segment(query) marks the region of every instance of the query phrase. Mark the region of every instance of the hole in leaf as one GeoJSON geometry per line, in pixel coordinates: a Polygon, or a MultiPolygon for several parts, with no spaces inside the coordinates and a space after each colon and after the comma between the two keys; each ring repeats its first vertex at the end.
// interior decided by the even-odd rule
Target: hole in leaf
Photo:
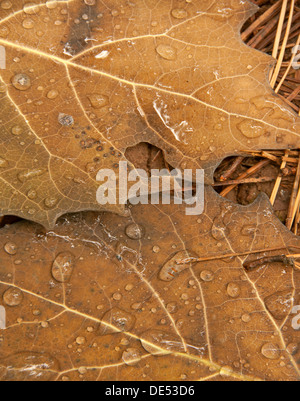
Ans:
{"type": "Polygon", "coordinates": [[[260,193],[265,193],[270,199],[274,207],[274,210],[279,219],[296,233],[299,233],[300,214],[291,215],[296,201],[293,190],[294,186],[299,185],[296,175],[299,162],[300,151],[283,151],[269,151],[255,152],[251,155],[246,154],[242,157],[231,157],[227,158],[221,163],[216,171],[214,176],[215,182],[214,188],[219,194],[235,203],[243,205],[248,205],[254,202],[260,193]],[[290,219],[292,219],[292,227],[291,224],[290,219]]]}
{"type": "Polygon", "coordinates": [[[7,215],[5,216],[0,217],[0,228],[5,227],[3,226],[14,224],[22,220],[24,220],[23,219],[16,216],[7,215]]]}
{"type": "Polygon", "coordinates": [[[151,144],[146,142],[143,142],[127,149],[125,153],[126,158],[133,164],[136,168],[146,170],[150,177],[152,169],[160,169],[158,170],[166,169],[170,171],[174,169],[165,159],[164,151],[151,144]]]}

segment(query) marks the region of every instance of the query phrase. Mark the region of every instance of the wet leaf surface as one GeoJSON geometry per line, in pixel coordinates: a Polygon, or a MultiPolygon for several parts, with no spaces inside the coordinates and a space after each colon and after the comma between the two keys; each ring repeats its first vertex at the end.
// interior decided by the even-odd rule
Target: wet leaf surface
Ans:
{"type": "Polygon", "coordinates": [[[7,329],[0,334],[0,380],[251,380],[299,380],[299,332],[293,329],[293,307],[299,304],[300,271],[288,263],[264,263],[247,272],[243,265],[266,257],[299,253],[300,240],[287,231],[274,215],[266,197],[260,197],[253,205],[245,207],[233,205],[209,189],[206,196],[209,201],[202,217],[186,216],[184,206],[133,206],[129,218],[107,213],[87,213],[69,216],[60,220],[53,231],[46,232],[34,223],[21,222],[2,229],[0,240],[0,291],[7,313],[7,329]]]}
{"type": "MultiPolygon", "coordinates": [[[[164,150],[167,162],[176,168],[205,168],[207,182],[211,184],[214,170],[224,157],[238,154],[244,149],[296,148],[299,140],[299,119],[271,89],[267,77],[271,61],[270,57],[247,47],[241,40],[239,30],[243,23],[256,10],[248,1],[228,0],[217,1],[205,0],[192,2],[176,1],[139,0],[132,3],[124,0],[118,1],[75,0],[65,1],[40,1],[34,5],[23,0],[1,1],[0,12],[0,45],[5,47],[8,68],[0,71],[0,115],[1,125],[0,144],[1,214],[12,214],[38,222],[52,228],[58,217],[67,212],[104,209],[96,201],[96,173],[102,168],[113,168],[117,171],[118,161],[123,160],[126,149],[140,142],[147,142],[164,150]]],[[[122,213],[123,207],[116,205],[105,209],[122,213]]]]}

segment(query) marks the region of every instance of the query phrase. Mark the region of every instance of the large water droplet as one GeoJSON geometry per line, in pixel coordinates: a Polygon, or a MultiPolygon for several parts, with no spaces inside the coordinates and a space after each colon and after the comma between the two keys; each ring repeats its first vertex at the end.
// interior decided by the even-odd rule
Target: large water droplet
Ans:
{"type": "Polygon", "coordinates": [[[45,352],[41,353],[31,351],[29,352],[19,352],[8,356],[4,358],[0,358],[0,365],[8,368],[9,372],[9,378],[18,380],[18,375],[22,372],[22,376],[29,375],[23,380],[28,381],[36,379],[42,380],[43,375],[43,371],[47,373],[52,370],[54,372],[60,370],[60,365],[58,361],[53,357],[49,354],[45,352]],[[9,369],[9,367],[13,367],[13,369],[9,369]],[[17,376],[14,376],[15,373],[17,376]]]}
{"type": "Polygon", "coordinates": [[[109,333],[117,331],[124,332],[128,332],[134,327],[136,320],[135,316],[121,309],[117,308],[113,308],[107,312],[106,312],[101,321],[108,324],[106,325],[102,323],[98,331],[100,335],[110,334],[109,333]]]}
{"type": "Polygon", "coordinates": [[[293,356],[298,352],[299,346],[297,343],[291,343],[287,346],[287,350],[289,354],[293,356]]]}
{"type": "Polygon", "coordinates": [[[22,172],[18,174],[18,178],[21,182],[25,182],[36,177],[40,176],[47,172],[47,170],[45,169],[34,169],[30,170],[27,170],[22,172]]]}
{"type": "Polygon", "coordinates": [[[105,107],[108,103],[109,101],[107,96],[106,95],[96,94],[91,94],[93,95],[89,95],[88,98],[93,108],[98,109],[105,107]]]}
{"type": "Polygon", "coordinates": [[[210,282],[214,280],[214,275],[211,271],[205,270],[200,273],[200,278],[205,282],[210,282]]]}
{"type": "Polygon", "coordinates": [[[160,44],[156,49],[157,53],[163,58],[170,61],[175,60],[176,60],[177,56],[177,51],[173,47],[166,45],[160,44]]]}
{"type": "Polygon", "coordinates": [[[172,314],[177,312],[178,308],[176,303],[174,302],[170,302],[172,303],[168,303],[166,307],[166,308],[168,312],[168,313],[172,314]]]}
{"type": "Polygon", "coordinates": [[[142,334],[141,339],[141,343],[144,349],[148,352],[154,355],[165,355],[169,354],[173,352],[180,352],[184,350],[184,347],[182,343],[179,338],[171,334],[162,331],[156,330],[150,330],[142,334]]]}
{"type": "Polygon", "coordinates": [[[76,344],[80,345],[84,345],[86,342],[86,338],[81,336],[80,336],[76,338],[76,344]]]}
{"type": "Polygon", "coordinates": [[[51,100],[53,100],[57,98],[59,94],[60,93],[56,90],[53,89],[51,90],[47,93],[47,98],[51,100]]]}
{"type": "Polygon", "coordinates": [[[249,323],[251,320],[251,315],[247,314],[243,314],[241,319],[243,319],[241,320],[245,323],[249,323]]]}
{"type": "Polygon", "coordinates": [[[186,259],[190,258],[190,254],[186,251],[182,251],[174,255],[170,260],[166,262],[160,271],[159,276],[160,279],[164,281],[171,281],[176,277],[183,271],[191,267],[191,263],[184,263],[186,259]]]}
{"type": "Polygon", "coordinates": [[[275,293],[265,299],[265,303],[266,307],[273,317],[278,320],[282,320],[286,318],[288,315],[291,309],[293,302],[293,296],[292,291],[288,290],[287,291],[283,291],[275,293]]]}
{"type": "Polygon", "coordinates": [[[112,296],[115,301],[120,301],[122,298],[122,294],[118,292],[117,292],[112,295],[114,296],[112,296]]]}
{"type": "Polygon", "coordinates": [[[24,13],[25,13],[29,15],[33,15],[39,12],[39,5],[35,3],[31,2],[29,2],[25,4],[23,8],[24,13]]]}
{"type": "Polygon", "coordinates": [[[279,346],[275,344],[270,343],[266,343],[262,348],[261,351],[264,357],[268,358],[266,359],[276,360],[280,358],[281,352],[279,346]]]}
{"type": "Polygon", "coordinates": [[[1,8],[5,10],[7,10],[11,8],[12,6],[12,2],[9,0],[5,0],[1,2],[1,8]]]}
{"type": "Polygon", "coordinates": [[[234,370],[233,369],[231,366],[223,366],[220,371],[219,373],[221,377],[226,378],[231,377],[234,370]]]}
{"type": "Polygon", "coordinates": [[[29,76],[25,74],[21,73],[16,75],[12,78],[12,83],[15,88],[21,91],[25,91],[29,89],[31,86],[31,80],[29,76]]]}
{"type": "Polygon", "coordinates": [[[29,18],[27,18],[23,20],[22,25],[25,29],[31,29],[33,28],[35,24],[33,20],[29,18]]]}
{"type": "Polygon", "coordinates": [[[17,288],[11,287],[3,294],[3,300],[5,303],[7,305],[11,307],[15,307],[21,304],[21,303],[23,299],[23,294],[21,290],[17,288]]]}
{"type": "Polygon", "coordinates": [[[32,200],[35,199],[36,199],[37,195],[37,193],[34,189],[30,189],[29,191],[28,189],[27,196],[28,198],[32,200]]]}
{"type": "Polygon", "coordinates": [[[12,126],[11,132],[12,134],[17,136],[22,134],[23,132],[23,131],[22,127],[21,127],[17,125],[13,127],[12,126]]]}
{"type": "Polygon", "coordinates": [[[235,283],[229,283],[227,287],[227,291],[228,295],[232,298],[238,298],[240,294],[241,290],[239,286],[235,283]]]}
{"type": "Polygon", "coordinates": [[[217,240],[218,241],[225,240],[228,233],[228,230],[223,221],[222,217],[217,217],[214,221],[212,228],[211,235],[212,233],[213,238],[217,240]]]}
{"type": "Polygon", "coordinates": [[[53,197],[49,197],[44,200],[44,202],[45,206],[49,209],[53,209],[57,204],[59,200],[57,198],[53,197]]]}
{"type": "Polygon", "coordinates": [[[17,245],[13,242],[9,242],[5,244],[4,247],[5,252],[9,254],[10,255],[15,255],[17,252],[17,245]]]}
{"type": "Polygon", "coordinates": [[[179,19],[183,19],[187,17],[188,15],[187,11],[185,9],[175,8],[177,9],[173,9],[171,13],[174,18],[179,19]]]}
{"type": "Polygon", "coordinates": [[[144,235],[144,228],[141,226],[137,224],[133,223],[133,224],[128,225],[125,230],[126,235],[131,239],[134,240],[141,240],[144,235]]]}
{"type": "Polygon", "coordinates": [[[266,132],[265,127],[261,124],[253,120],[245,120],[243,121],[237,125],[238,128],[245,137],[252,139],[260,137],[266,132]]]}
{"type": "Polygon", "coordinates": [[[154,246],[152,249],[153,252],[157,254],[160,253],[161,249],[159,246],[154,246]]]}
{"type": "Polygon", "coordinates": [[[139,350],[132,348],[130,348],[123,352],[122,358],[125,364],[129,366],[135,366],[141,359],[141,354],[139,350]]]}
{"type": "Polygon", "coordinates": [[[269,109],[273,109],[273,108],[275,104],[275,98],[272,96],[268,96],[264,95],[262,96],[258,96],[251,99],[250,101],[258,110],[269,109]]]}
{"type": "Polygon", "coordinates": [[[75,263],[75,257],[72,253],[68,252],[63,252],[59,254],[58,254],[52,265],[52,275],[55,280],[61,283],[64,283],[69,281],[73,272],[74,267],[75,263]]]}
{"type": "Polygon", "coordinates": [[[63,126],[72,126],[74,124],[74,120],[73,116],[62,113],[59,113],[58,118],[58,122],[63,126]]]}
{"type": "Polygon", "coordinates": [[[55,9],[58,5],[58,1],[54,0],[47,0],[46,3],[46,7],[49,9],[55,9]]]}

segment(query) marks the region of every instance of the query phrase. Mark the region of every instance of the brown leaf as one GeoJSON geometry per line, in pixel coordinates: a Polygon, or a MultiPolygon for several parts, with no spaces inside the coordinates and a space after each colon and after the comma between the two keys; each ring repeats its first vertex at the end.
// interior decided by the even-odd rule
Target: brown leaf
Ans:
{"type": "MultiPolygon", "coordinates": [[[[42,1],[37,5],[19,0],[1,2],[0,11],[0,45],[5,47],[8,68],[1,71],[1,107],[0,118],[2,122],[0,163],[1,195],[1,213],[19,215],[52,228],[58,217],[67,212],[104,209],[96,201],[96,172],[102,168],[117,168],[118,162],[127,148],[141,142],[148,142],[164,150],[167,162],[177,168],[205,168],[207,181],[211,183],[214,170],[221,160],[244,150],[297,147],[300,129],[299,117],[272,91],[267,79],[267,73],[272,62],[270,57],[251,49],[242,43],[239,33],[242,24],[256,9],[249,1],[229,0],[214,1],[206,0],[191,2],[176,1],[138,0],[133,3],[123,0],[104,3],[96,0],[42,1]]],[[[116,204],[108,209],[122,213],[124,207],[116,204]]]]}
{"type": "Polygon", "coordinates": [[[22,222],[2,229],[0,241],[0,290],[7,313],[7,328],[0,334],[0,380],[7,380],[200,380],[299,380],[299,332],[293,329],[293,307],[299,304],[300,271],[287,263],[265,262],[247,273],[243,265],[266,257],[299,253],[300,242],[275,217],[265,196],[258,199],[253,205],[246,207],[234,205],[222,199],[211,188],[207,193],[208,204],[202,217],[186,216],[184,206],[132,206],[130,217],[121,217],[109,213],[72,215],[60,220],[53,231],[44,232],[34,223],[22,222]]]}

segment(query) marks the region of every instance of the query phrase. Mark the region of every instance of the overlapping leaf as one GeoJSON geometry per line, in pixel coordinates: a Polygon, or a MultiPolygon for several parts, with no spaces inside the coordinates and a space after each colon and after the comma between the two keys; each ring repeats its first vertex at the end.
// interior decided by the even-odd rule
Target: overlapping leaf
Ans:
{"type": "MultiPolygon", "coordinates": [[[[59,216],[67,212],[103,209],[96,201],[96,172],[102,168],[112,168],[117,172],[118,163],[127,148],[141,142],[149,142],[163,149],[170,164],[183,168],[206,168],[207,182],[211,182],[214,169],[223,158],[246,149],[278,148],[297,147],[299,140],[299,119],[272,91],[267,81],[267,74],[271,61],[269,57],[245,46],[240,39],[239,31],[242,24],[255,10],[248,1],[228,0],[217,1],[205,0],[189,2],[181,0],[138,0],[134,2],[109,0],[34,1],[1,1],[0,14],[0,45],[6,47],[7,69],[1,71],[1,124],[0,177],[1,181],[0,208],[2,214],[15,214],[52,227],[59,216]]],[[[117,205],[108,209],[121,212],[123,207],[117,205]]]]}
{"type": "Polygon", "coordinates": [[[44,232],[36,224],[24,222],[2,229],[0,241],[0,291],[7,314],[7,329],[0,332],[0,380],[217,380],[299,380],[299,331],[295,330],[293,309],[299,302],[300,271],[288,264],[265,262],[249,273],[243,265],[261,258],[299,252],[299,239],[286,230],[272,213],[267,198],[261,198],[249,207],[234,206],[209,190],[207,196],[210,200],[203,215],[199,217],[186,216],[184,206],[134,206],[129,217],[120,217],[111,213],[71,215],[59,222],[53,231],[44,232]]]}

